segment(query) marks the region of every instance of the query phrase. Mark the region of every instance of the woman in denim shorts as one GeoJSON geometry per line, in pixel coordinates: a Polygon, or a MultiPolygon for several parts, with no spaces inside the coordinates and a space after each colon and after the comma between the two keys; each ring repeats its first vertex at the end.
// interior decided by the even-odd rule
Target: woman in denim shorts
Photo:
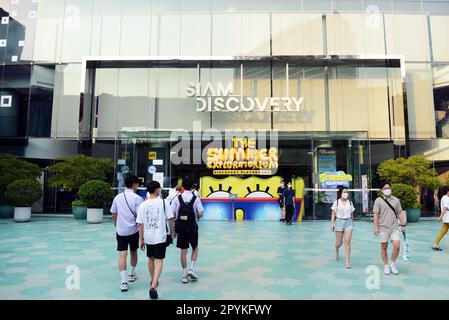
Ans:
{"type": "Polygon", "coordinates": [[[347,269],[351,268],[350,262],[351,240],[352,232],[353,228],[354,214],[355,209],[352,203],[348,198],[349,196],[348,189],[344,187],[340,187],[338,192],[337,199],[333,204],[331,208],[332,210],[332,231],[335,231],[336,235],[336,241],[335,245],[336,255],[336,259],[339,260],[339,250],[342,244],[344,236],[345,252],[345,265],[347,269]]]}

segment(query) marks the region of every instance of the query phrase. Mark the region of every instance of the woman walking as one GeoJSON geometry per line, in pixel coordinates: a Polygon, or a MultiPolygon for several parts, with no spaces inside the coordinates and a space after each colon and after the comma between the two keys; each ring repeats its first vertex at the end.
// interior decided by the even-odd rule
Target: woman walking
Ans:
{"type": "Polygon", "coordinates": [[[349,269],[351,268],[350,260],[351,242],[352,233],[353,227],[354,213],[355,209],[351,201],[348,199],[349,197],[348,189],[344,187],[340,187],[337,196],[337,200],[333,204],[331,208],[332,212],[331,220],[332,222],[332,229],[336,234],[335,251],[336,249],[336,259],[339,260],[339,250],[342,244],[344,237],[345,251],[345,267],[349,269]]]}
{"type": "Polygon", "coordinates": [[[434,242],[432,249],[436,251],[442,251],[442,250],[439,245],[441,240],[446,234],[449,229],[449,210],[448,212],[449,204],[449,188],[446,189],[446,194],[442,197],[441,201],[440,210],[441,208],[441,213],[438,220],[439,222],[443,222],[442,225],[441,229],[434,242]]]}

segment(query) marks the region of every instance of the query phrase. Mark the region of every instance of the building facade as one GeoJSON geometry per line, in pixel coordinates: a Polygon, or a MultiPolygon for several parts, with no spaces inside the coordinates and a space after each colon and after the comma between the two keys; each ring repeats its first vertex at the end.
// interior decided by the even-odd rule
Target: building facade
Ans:
{"type": "MultiPolygon", "coordinates": [[[[382,160],[421,153],[433,161],[440,174],[445,174],[449,166],[449,44],[446,33],[449,26],[449,1],[403,0],[264,0],[260,1],[184,0],[1,0],[0,49],[1,68],[0,127],[1,151],[12,153],[40,164],[44,168],[59,157],[82,153],[94,156],[112,158],[116,164],[116,186],[120,185],[121,173],[135,172],[143,180],[160,179],[166,188],[179,177],[188,173],[204,179],[201,193],[204,198],[212,198],[215,186],[224,193],[217,198],[236,197],[242,201],[264,184],[256,179],[278,179],[264,186],[265,198],[276,197],[275,187],[280,177],[294,181],[298,189],[297,196],[304,218],[320,218],[319,205],[323,196],[328,202],[333,196],[327,192],[319,174],[337,173],[349,179],[358,211],[367,211],[370,196],[363,192],[376,180],[375,169],[382,160]],[[258,152],[276,150],[276,169],[265,175],[249,171],[231,172],[235,169],[248,169],[248,163],[232,167],[207,165],[207,153],[213,154],[212,147],[233,149],[232,140],[244,130],[253,132],[258,152]],[[231,192],[224,178],[238,177],[248,191],[231,192]],[[180,141],[187,136],[189,140],[189,152],[179,152],[180,141]],[[214,146],[209,145],[213,134],[219,135],[214,146]]],[[[53,190],[46,190],[43,206],[46,211],[64,211],[53,190]]]]}

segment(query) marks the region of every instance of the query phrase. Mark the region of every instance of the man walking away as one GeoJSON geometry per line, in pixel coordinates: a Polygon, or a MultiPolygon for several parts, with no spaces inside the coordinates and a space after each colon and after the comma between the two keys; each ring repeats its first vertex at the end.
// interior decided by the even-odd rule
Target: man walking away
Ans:
{"type": "Polygon", "coordinates": [[[279,205],[281,209],[281,217],[280,222],[285,222],[285,211],[283,201],[283,196],[285,189],[286,191],[284,180],[280,180],[280,185],[277,190],[279,205]]]}
{"type": "Polygon", "coordinates": [[[162,189],[159,182],[153,180],[148,184],[147,189],[150,195],[149,199],[142,203],[138,211],[137,220],[139,232],[140,248],[143,250],[147,249],[148,265],[150,276],[150,286],[149,295],[151,299],[158,299],[157,287],[159,280],[161,274],[166,253],[166,247],[173,242],[173,214],[170,208],[168,201],[160,198],[162,189]],[[167,226],[167,221],[169,226],[167,226]]]}
{"type": "Polygon", "coordinates": [[[143,201],[142,197],[136,194],[139,187],[139,179],[135,176],[130,176],[125,179],[125,185],[127,189],[123,192],[119,194],[114,198],[110,211],[112,215],[112,219],[116,228],[117,251],[119,252],[119,269],[121,277],[121,283],[120,287],[121,291],[128,291],[128,281],[133,283],[136,279],[136,274],[135,269],[137,264],[138,258],[137,250],[139,246],[139,235],[136,220],[137,213],[139,206],[143,201]],[[127,269],[126,261],[127,257],[128,247],[129,247],[131,256],[130,260],[131,268],[128,278],[126,273],[127,269]]]}
{"type": "Polygon", "coordinates": [[[402,228],[402,232],[406,232],[406,226],[404,222],[401,204],[399,199],[391,195],[391,183],[385,183],[382,188],[383,197],[379,197],[375,200],[373,209],[374,217],[374,233],[376,237],[380,236],[381,246],[381,254],[384,265],[384,274],[388,275],[392,273],[396,275],[400,273],[395,266],[395,262],[399,253],[400,247],[400,235],[397,221],[399,218],[402,228]],[[388,261],[388,242],[391,241],[393,245],[393,250],[390,261],[388,261]]]}
{"type": "Polygon", "coordinates": [[[183,271],[181,279],[182,283],[186,283],[190,280],[195,282],[198,278],[194,271],[195,265],[198,255],[198,227],[196,220],[202,217],[204,209],[200,199],[192,193],[193,181],[189,178],[184,178],[181,186],[186,190],[182,194],[178,195],[172,202],[172,210],[176,218],[175,225],[175,231],[177,235],[177,247],[181,249],[181,263],[183,271]],[[187,272],[187,252],[190,244],[192,248],[190,269],[187,272]]]}

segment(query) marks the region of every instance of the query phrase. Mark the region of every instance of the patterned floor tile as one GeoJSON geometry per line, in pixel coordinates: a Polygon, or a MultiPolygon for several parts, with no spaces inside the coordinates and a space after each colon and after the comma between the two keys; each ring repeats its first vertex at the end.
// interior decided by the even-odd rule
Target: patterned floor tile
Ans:
{"type": "MultiPolygon", "coordinates": [[[[435,221],[424,221],[409,225],[409,240],[411,244],[412,260],[404,261],[400,256],[396,264],[401,274],[385,276],[379,253],[379,241],[374,237],[372,223],[356,221],[352,244],[351,270],[344,268],[344,247],[341,248],[341,260],[336,261],[334,257],[334,234],[329,231],[329,222],[306,222],[288,227],[280,223],[252,222],[211,222],[200,222],[200,252],[197,264],[197,273],[200,278],[196,283],[182,284],[180,280],[179,251],[173,246],[168,249],[158,290],[161,299],[301,299],[441,299],[447,296],[449,281],[447,274],[449,251],[434,252],[430,249],[432,242],[440,227],[435,221]],[[369,284],[373,279],[378,281],[378,287],[369,284]]],[[[0,299],[148,299],[149,279],[146,255],[139,251],[139,262],[137,268],[138,279],[125,294],[119,291],[120,278],[118,274],[116,245],[113,226],[110,220],[105,220],[102,224],[94,225],[71,219],[33,218],[32,222],[21,224],[8,220],[0,220],[0,299]],[[79,282],[74,281],[76,275],[75,268],[79,274],[79,282]]],[[[440,243],[444,249],[449,248],[449,236],[440,243]]]]}

